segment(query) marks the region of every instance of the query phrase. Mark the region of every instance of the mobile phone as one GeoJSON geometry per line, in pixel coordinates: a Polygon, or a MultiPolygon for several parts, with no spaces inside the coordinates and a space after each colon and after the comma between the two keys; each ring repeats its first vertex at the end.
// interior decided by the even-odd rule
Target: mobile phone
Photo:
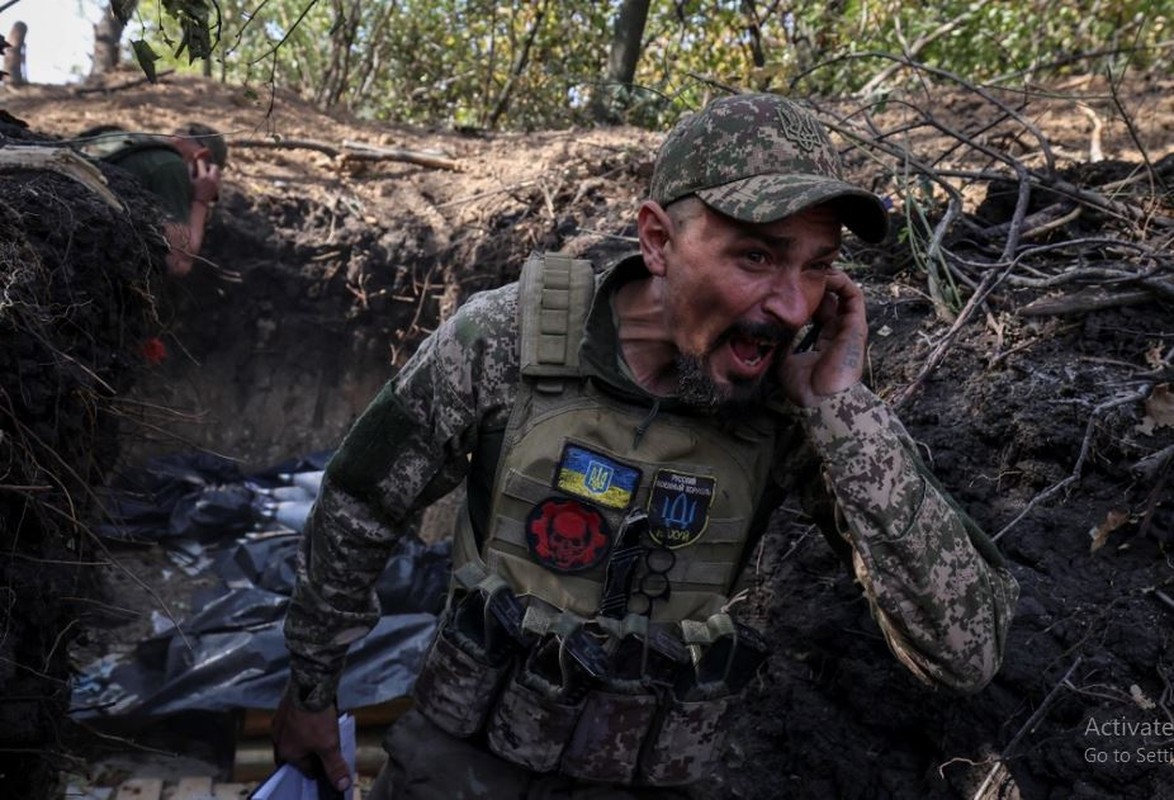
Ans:
{"type": "Polygon", "coordinates": [[[797,346],[795,347],[794,352],[804,352],[811,349],[818,340],[822,326],[817,322],[812,322],[807,332],[797,346]]]}

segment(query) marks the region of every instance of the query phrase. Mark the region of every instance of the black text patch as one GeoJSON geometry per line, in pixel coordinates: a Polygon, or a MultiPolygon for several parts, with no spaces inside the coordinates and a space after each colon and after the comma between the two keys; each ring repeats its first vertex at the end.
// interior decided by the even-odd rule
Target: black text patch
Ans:
{"type": "Polygon", "coordinates": [[[692,544],[701,536],[708,524],[710,506],[715,492],[716,478],[662,469],[656,473],[651,488],[648,511],[651,537],[658,543],[666,547],[675,548],[692,544]]]}

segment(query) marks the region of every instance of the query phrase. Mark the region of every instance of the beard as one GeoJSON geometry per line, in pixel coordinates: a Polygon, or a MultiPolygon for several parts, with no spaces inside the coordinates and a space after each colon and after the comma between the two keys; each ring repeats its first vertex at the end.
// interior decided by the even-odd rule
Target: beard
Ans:
{"type": "Polygon", "coordinates": [[[773,366],[761,378],[750,380],[733,380],[726,384],[719,384],[710,376],[706,360],[700,356],[680,353],[675,360],[679,399],[691,407],[729,417],[735,417],[753,412],[776,387],[773,366]]]}
{"type": "Polygon", "coordinates": [[[731,416],[753,412],[778,386],[776,367],[779,359],[785,357],[795,336],[795,331],[763,323],[737,323],[718,338],[712,350],[725,346],[731,337],[737,335],[774,342],[775,349],[771,356],[772,364],[760,377],[751,379],[730,378],[728,383],[720,384],[710,375],[706,355],[679,353],[675,359],[679,398],[689,406],[714,413],[731,416]]]}
{"type": "Polygon", "coordinates": [[[778,387],[776,368],[778,360],[785,357],[795,336],[795,331],[763,323],[739,323],[732,327],[717,340],[713,349],[721,348],[733,336],[738,335],[772,341],[776,347],[771,357],[773,363],[760,377],[752,379],[731,378],[728,383],[720,384],[711,376],[705,355],[678,353],[675,362],[678,384],[678,395],[683,402],[695,408],[731,417],[751,413],[778,387]]]}

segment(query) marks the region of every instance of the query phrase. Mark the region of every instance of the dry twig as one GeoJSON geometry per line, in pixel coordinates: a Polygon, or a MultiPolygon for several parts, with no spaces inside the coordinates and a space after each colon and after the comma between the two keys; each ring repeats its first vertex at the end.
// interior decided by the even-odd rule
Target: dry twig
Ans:
{"type": "Polygon", "coordinates": [[[1061,689],[1071,686],[1069,681],[1073,673],[1082,662],[1084,656],[1078,656],[1063,676],[1052,688],[1036,710],[1023,725],[1004,749],[1000,758],[993,766],[980,786],[973,796],[973,800],[980,800],[1007,760],[1011,758],[1017,745],[1027,733],[1032,732],[1053,704],[1061,689]]]}
{"type": "Polygon", "coordinates": [[[174,74],[175,69],[169,69],[156,73],[154,80],[145,76],[110,86],[88,86],[80,88],[74,90],[74,94],[80,96],[91,94],[109,94],[118,91],[135,87],[140,86],[146,83],[156,83],[164,78],[174,74]]]}
{"type": "Polygon", "coordinates": [[[910,400],[928,376],[943,359],[960,331],[970,319],[974,312],[1005,275],[1007,271],[1001,272],[990,270],[985,276],[949,330],[935,348],[914,381],[897,396],[892,403],[893,409],[899,409],[910,400]]]}
{"type": "Polygon", "coordinates": [[[917,267],[924,271],[929,293],[941,317],[952,322],[922,372],[895,402],[905,404],[942,360],[965,325],[996,285],[1040,289],[1070,284],[1083,294],[1070,298],[1049,298],[1023,310],[1024,314],[1073,313],[1153,299],[1174,299],[1174,286],[1168,276],[1174,269],[1169,240],[1174,236],[1174,222],[1148,159],[1149,195],[1139,175],[1099,186],[1080,185],[1058,169],[1051,145],[1030,106],[1039,93],[1019,92],[1011,103],[999,97],[1000,89],[974,85],[946,71],[885,54],[868,54],[894,62],[882,75],[904,67],[921,77],[950,81],[991,107],[984,113],[971,111],[967,116],[984,122],[961,129],[938,112],[929,86],[923,81],[923,100],[894,92],[882,98],[871,98],[854,111],[816,109],[827,127],[885,170],[895,205],[906,213],[898,239],[906,241],[917,267]],[[997,225],[983,224],[968,214],[973,197],[989,196],[992,188],[1008,197],[1010,219],[997,225]],[[1100,229],[1095,236],[1064,236],[1069,225],[1077,220],[1100,229]],[[1021,145],[1023,131],[1038,142],[1039,153],[1026,157],[1009,148],[1021,145]],[[881,106],[905,114],[885,128],[872,113],[881,106]],[[962,284],[975,290],[957,318],[957,287],[962,284]],[[933,132],[935,142],[946,141],[934,150],[928,150],[918,132],[933,132]],[[1090,304],[1081,285],[1098,285],[1098,300],[1090,304]],[[1032,201],[1045,196],[1049,205],[1034,211],[1032,201]],[[1042,159],[1042,166],[1030,166],[1032,158],[1042,159]]]}
{"type": "Polygon", "coordinates": [[[1125,405],[1143,400],[1149,393],[1150,385],[1139,390],[1104,402],[1095,407],[1090,415],[1079,455],[1071,474],[1034,497],[1017,516],[997,533],[991,537],[991,541],[997,541],[1024,518],[1035,506],[1049,499],[1080,479],[1085,462],[1090,452],[1097,419],[1104,412],[1125,405]]]}

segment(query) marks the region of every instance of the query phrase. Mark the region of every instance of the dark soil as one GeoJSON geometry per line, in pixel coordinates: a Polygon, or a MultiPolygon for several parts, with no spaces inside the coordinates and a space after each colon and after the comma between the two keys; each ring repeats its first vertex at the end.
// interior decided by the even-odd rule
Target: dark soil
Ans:
{"type": "MultiPolygon", "coordinates": [[[[4,611],[0,650],[0,781],[6,797],[42,797],[54,788],[64,756],[60,728],[69,703],[70,640],[87,622],[97,581],[96,546],[83,525],[93,514],[92,492],[115,465],[119,450],[118,401],[131,387],[141,359],[139,348],[153,325],[158,271],[165,253],[153,203],[123,173],[108,173],[111,188],[125,199],[125,210],[115,210],[54,171],[26,169],[7,171],[0,183],[0,545],[6,555],[0,562],[0,594],[4,611]]],[[[6,125],[4,134],[21,140],[27,133],[6,125]]]]}
{"type": "MultiPolygon", "coordinates": [[[[763,558],[763,587],[752,611],[766,618],[776,648],[767,677],[739,726],[743,748],[731,765],[730,785],[738,797],[940,798],[1006,797],[1043,798],[1174,798],[1171,736],[1100,736],[1087,730],[1091,720],[1168,721],[1174,664],[1169,631],[1173,611],[1154,591],[1171,588],[1172,491],[1129,470],[1155,443],[1137,434],[1134,410],[1106,414],[1094,428],[1089,468],[1069,492],[1031,512],[998,540],[1023,590],[1003,669],[988,688],[970,697],[932,691],[919,684],[891,658],[856,587],[818,535],[801,525],[781,525],[763,558]],[[1116,509],[1131,519],[1094,553],[1089,532],[1116,509]],[[1000,753],[1009,772],[978,793],[1000,753]],[[1153,502],[1147,535],[1139,535],[1139,520],[1153,502]],[[1031,717],[1047,701],[1042,719],[1031,717]]],[[[1106,364],[1100,353],[1138,350],[1154,340],[1171,341],[1170,314],[1155,306],[1131,313],[1105,312],[1096,326],[1100,338],[1090,339],[1088,323],[1048,332],[1042,341],[990,368],[991,343],[977,329],[956,347],[953,356],[902,416],[933,461],[937,474],[966,509],[992,534],[1013,519],[1035,495],[1067,476],[1079,455],[1090,411],[1140,370],[1126,363],[1106,364]]],[[[916,339],[888,339],[874,346],[874,370],[900,385],[924,354],[916,339]]],[[[883,324],[887,311],[877,308],[872,325],[883,324]]]]}
{"type": "MultiPolygon", "coordinates": [[[[1170,302],[1156,296],[1139,304],[1059,317],[1025,317],[1018,312],[1042,290],[1002,288],[961,332],[943,361],[908,399],[900,401],[945,332],[905,245],[896,239],[880,250],[847,247],[870,300],[872,343],[869,382],[894,403],[944,485],[998,542],[1023,590],[1003,669],[990,686],[971,697],[933,691],[916,682],[889,654],[858,590],[818,533],[781,512],[754,567],[757,587],[739,608],[767,627],[775,655],[734,724],[733,749],[713,795],[749,798],[1174,798],[1173,737],[1112,734],[1102,722],[1174,722],[1174,654],[1169,643],[1173,607],[1174,468],[1144,461],[1174,444],[1174,427],[1145,430],[1142,399],[1107,408],[1108,401],[1169,380],[1174,327],[1170,302]],[[1125,519],[1094,552],[1090,533],[1116,512],[1125,519]],[[1072,475],[1079,462],[1079,475],[1019,516],[1035,499],[1072,475]]],[[[139,339],[156,334],[167,344],[168,358],[149,368],[140,358],[116,386],[124,462],[196,444],[260,467],[294,454],[333,446],[376,390],[436,322],[469,294],[513,278],[530,248],[562,248],[603,262],[623,249],[659,136],[629,129],[476,136],[387,128],[320,116],[293,98],[281,97],[269,122],[243,98],[216,85],[186,80],[161,88],[82,96],[43,86],[9,97],[8,109],[42,131],[63,136],[102,121],[165,131],[196,112],[241,140],[270,127],[288,138],[357,139],[416,150],[438,149],[463,162],[464,172],[453,173],[394,162],[348,166],[305,151],[237,148],[208,238],[207,263],[187,280],[157,287],[159,314],[104,345],[107,351],[132,360],[139,339]]],[[[1168,90],[1142,83],[1132,96],[1153,161],[1165,154],[1173,112],[1168,90]]],[[[1083,115],[1050,106],[1037,117],[1071,153],[1084,146],[1083,115]]],[[[1136,169],[1142,158],[1119,121],[1109,120],[1106,151],[1136,169]]],[[[940,115],[986,113],[964,96],[942,100],[940,115]]],[[[113,250],[105,239],[83,239],[73,264],[113,250]]],[[[1102,234],[1112,222],[1085,218],[1059,236],[1102,234]]],[[[112,306],[106,318],[112,332],[138,312],[112,306]]],[[[112,461],[103,455],[84,477],[94,484],[112,461]]],[[[982,224],[1001,222],[1010,213],[987,204],[982,224]]],[[[118,632],[92,631],[87,647],[99,647],[118,632]]]]}

